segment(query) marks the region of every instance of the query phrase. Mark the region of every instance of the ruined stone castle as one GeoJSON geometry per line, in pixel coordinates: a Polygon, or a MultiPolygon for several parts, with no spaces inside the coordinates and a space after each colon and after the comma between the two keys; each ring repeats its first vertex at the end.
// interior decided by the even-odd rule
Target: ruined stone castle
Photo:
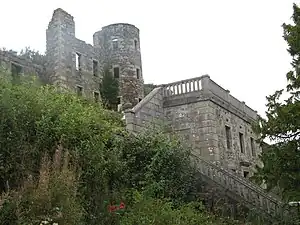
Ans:
{"type": "Polygon", "coordinates": [[[229,91],[221,87],[207,75],[167,84],[160,85],[144,97],[143,84],[144,86],[139,33],[139,29],[133,25],[124,23],[112,24],[104,27],[93,35],[93,46],[75,37],[75,25],[74,18],[63,9],[56,9],[46,31],[46,50],[47,66],[44,68],[29,61],[21,58],[10,52],[0,51],[0,60],[2,68],[19,75],[33,73],[38,75],[42,73],[46,75],[49,82],[62,88],[72,90],[88,98],[94,98],[100,101],[99,89],[103,72],[106,68],[119,82],[119,106],[128,105],[123,111],[128,131],[139,132],[146,129],[150,126],[165,126],[170,132],[174,132],[180,135],[188,145],[192,147],[194,156],[199,160],[198,166],[200,173],[227,190],[250,207],[255,207],[264,211],[268,214],[277,212],[281,206],[280,200],[267,194],[264,190],[245,179],[252,174],[255,164],[261,151],[260,146],[254,141],[258,138],[252,130],[251,125],[257,118],[257,112],[231,95],[229,91]]]}
{"type": "MultiPolygon", "coordinates": [[[[248,107],[245,103],[238,100],[230,95],[229,91],[222,88],[207,75],[195,78],[162,85],[152,91],[149,95],[144,98],[143,85],[143,72],[142,68],[139,29],[133,25],[124,23],[112,24],[104,27],[93,35],[93,46],[75,37],[75,24],[73,16],[61,9],[56,9],[48,25],[46,33],[46,47],[47,65],[44,69],[49,82],[62,88],[72,90],[86,97],[100,99],[99,89],[103,72],[106,67],[109,71],[119,82],[119,106],[128,103],[133,107],[124,111],[127,124],[127,128],[135,132],[145,129],[150,125],[163,125],[180,135],[191,145],[195,153],[207,159],[232,170],[246,177],[251,175],[253,166],[261,149],[255,142],[256,137],[251,128],[251,123],[257,118],[257,112],[248,107]]],[[[42,69],[40,65],[33,65],[12,54],[6,56],[6,60],[11,62],[11,70],[17,72],[41,74],[42,69]]],[[[6,52],[2,52],[2,61],[4,61],[6,52]]]]}

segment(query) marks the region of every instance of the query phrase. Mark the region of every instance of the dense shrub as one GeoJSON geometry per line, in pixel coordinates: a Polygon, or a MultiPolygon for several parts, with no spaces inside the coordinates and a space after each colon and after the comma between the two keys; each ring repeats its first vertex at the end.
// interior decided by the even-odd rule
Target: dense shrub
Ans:
{"type": "Polygon", "coordinates": [[[116,139],[114,148],[120,152],[125,174],[123,174],[123,184],[130,188],[135,188],[139,190],[147,190],[147,195],[154,197],[166,197],[181,201],[185,199],[189,193],[191,193],[194,187],[194,180],[195,170],[190,162],[191,153],[190,149],[181,144],[178,138],[164,134],[161,130],[148,130],[150,131],[140,133],[139,135],[124,135],[120,138],[116,139]]]}
{"type": "MultiPolygon", "coordinates": [[[[205,212],[204,208],[201,203],[196,203],[194,202],[186,204],[183,204],[179,207],[174,207],[174,204],[172,202],[165,199],[151,198],[135,193],[135,201],[133,207],[130,208],[121,219],[121,225],[149,225],[153,224],[158,225],[199,225],[199,224],[203,225],[214,224],[214,225],[229,224],[219,219],[212,215],[205,212]]],[[[230,224],[238,224],[231,221],[230,220],[230,224]]]]}

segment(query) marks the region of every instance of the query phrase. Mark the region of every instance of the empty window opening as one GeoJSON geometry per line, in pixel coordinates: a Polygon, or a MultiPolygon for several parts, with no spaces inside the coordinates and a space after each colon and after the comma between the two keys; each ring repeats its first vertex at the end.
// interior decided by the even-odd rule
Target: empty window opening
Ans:
{"type": "Polygon", "coordinates": [[[240,153],[244,153],[244,137],[243,133],[239,133],[240,150],[242,152],[240,153]]]}
{"type": "Polygon", "coordinates": [[[138,44],[137,40],[134,40],[134,45],[136,51],[138,48],[138,44]]]}
{"type": "Polygon", "coordinates": [[[257,156],[256,155],[255,148],[254,138],[250,137],[250,138],[251,152],[253,157],[257,156]]]}
{"type": "Polygon", "coordinates": [[[119,48],[118,43],[118,39],[114,39],[112,40],[113,50],[117,50],[119,48]]]}
{"type": "Polygon", "coordinates": [[[226,136],[226,141],[227,149],[231,149],[231,130],[229,126],[225,126],[226,136]]]}
{"type": "Polygon", "coordinates": [[[118,97],[117,99],[117,103],[118,105],[121,104],[121,97],[118,97]]]}
{"type": "Polygon", "coordinates": [[[93,61],[93,74],[94,76],[98,76],[98,61],[94,60],[93,61]]]}
{"type": "Polygon", "coordinates": [[[95,102],[99,102],[100,98],[100,96],[99,92],[94,92],[94,98],[95,102]]]}
{"type": "Polygon", "coordinates": [[[249,172],[247,171],[243,171],[243,174],[244,178],[248,178],[249,176],[249,172]]]}
{"type": "Polygon", "coordinates": [[[136,68],[136,73],[137,79],[140,79],[140,69],[138,68],[136,68]]]}
{"type": "Polygon", "coordinates": [[[81,70],[81,54],[76,52],[76,70],[79,71],[81,70]]]}
{"type": "Polygon", "coordinates": [[[83,87],[81,86],[76,86],[76,91],[78,96],[82,96],[83,94],[83,87]]]}
{"type": "Polygon", "coordinates": [[[16,77],[20,75],[22,71],[22,67],[19,65],[12,63],[11,66],[11,72],[13,77],[16,77]]]}
{"type": "Polygon", "coordinates": [[[138,98],[138,101],[141,102],[142,100],[142,98],[138,98]]]}
{"type": "Polygon", "coordinates": [[[119,67],[114,67],[113,70],[114,78],[119,78],[120,74],[119,73],[119,67]]]}

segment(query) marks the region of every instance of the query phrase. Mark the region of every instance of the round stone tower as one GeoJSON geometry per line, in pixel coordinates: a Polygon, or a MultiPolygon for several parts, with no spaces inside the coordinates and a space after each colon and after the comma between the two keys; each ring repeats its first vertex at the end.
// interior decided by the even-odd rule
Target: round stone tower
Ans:
{"type": "Polygon", "coordinates": [[[133,25],[122,23],[113,24],[103,27],[101,31],[96,32],[93,37],[94,39],[94,46],[101,49],[101,61],[104,67],[108,69],[115,78],[119,80],[119,88],[120,104],[130,103],[134,106],[144,97],[143,84],[143,78],[141,56],[140,46],[139,29],[133,25]]]}

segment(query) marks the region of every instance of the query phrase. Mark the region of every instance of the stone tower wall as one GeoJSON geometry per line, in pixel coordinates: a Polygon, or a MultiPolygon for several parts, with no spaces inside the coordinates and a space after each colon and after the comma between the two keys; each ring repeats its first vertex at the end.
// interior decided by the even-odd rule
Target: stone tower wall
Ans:
{"type": "Polygon", "coordinates": [[[73,17],[62,9],[58,9],[54,11],[52,19],[49,24],[47,31],[47,55],[49,59],[49,74],[52,75],[51,79],[52,83],[64,88],[75,91],[79,88],[78,87],[82,88],[82,94],[87,97],[92,97],[95,92],[99,93],[99,88],[101,77],[100,78],[101,70],[101,56],[99,50],[81,40],[77,39],[75,36],[75,23],[73,17]],[[80,54],[80,67],[77,66],[76,59],[80,54]],[[97,70],[93,70],[95,66],[97,70]],[[98,71],[95,74],[94,71],[98,71]]]}
{"type": "Polygon", "coordinates": [[[114,68],[119,68],[119,85],[120,87],[119,94],[121,97],[121,103],[130,103],[134,106],[144,97],[143,86],[143,78],[141,56],[140,46],[139,29],[133,25],[129,24],[120,23],[118,24],[114,24],[103,27],[101,31],[95,33],[93,37],[94,41],[94,45],[96,48],[100,48],[103,53],[104,57],[103,56],[104,65],[108,67],[112,75],[114,75],[114,68]]]}

